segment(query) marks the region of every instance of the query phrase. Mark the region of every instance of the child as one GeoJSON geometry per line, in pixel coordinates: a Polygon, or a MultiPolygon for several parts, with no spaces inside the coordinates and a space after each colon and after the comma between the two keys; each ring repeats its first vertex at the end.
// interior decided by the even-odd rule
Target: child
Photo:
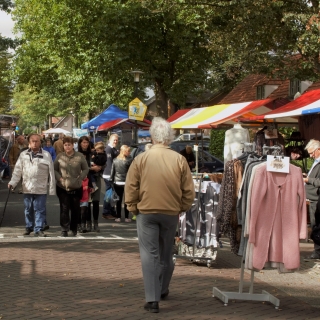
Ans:
{"type": "MultiPolygon", "coordinates": [[[[98,166],[99,166],[103,167],[105,164],[107,160],[105,151],[105,147],[103,143],[104,142],[97,142],[94,146],[95,151],[94,151],[92,156],[91,159],[91,167],[98,166]]],[[[93,192],[94,192],[99,189],[98,188],[96,183],[95,172],[93,171],[89,171],[89,179],[91,183],[94,190],[93,192]]]]}
{"type": "Polygon", "coordinates": [[[56,153],[54,147],[53,149],[52,143],[50,138],[46,138],[45,143],[47,145],[43,146],[43,150],[45,150],[49,152],[52,158],[52,161],[54,161],[56,157],[56,153]]]}
{"type": "Polygon", "coordinates": [[[85,233],[87,232],[86,227],[86,222],[88,206],[90,194],[92,190],[88,185],[89,184],[89,180],[90,179],[86,178],[82,181],[82,198],[80,199],[81,219],[81,224],[78,224],[78,232],[81,233],[85,233]]]}

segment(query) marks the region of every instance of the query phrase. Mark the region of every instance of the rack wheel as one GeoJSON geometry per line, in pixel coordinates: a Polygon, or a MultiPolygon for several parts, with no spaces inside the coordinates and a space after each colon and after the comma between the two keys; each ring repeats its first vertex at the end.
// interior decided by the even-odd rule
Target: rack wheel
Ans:
{"type": "Polygon", "coordinates": [[[207,267],[210,268],[211,266],[211,260],[207,260],[207,267]]]}
{"type": "Polygon", "coordinates": [[[176,262],[176,257],[174,255],[172,259],[173,259],[173,263],[175,266],[176,262]]]}

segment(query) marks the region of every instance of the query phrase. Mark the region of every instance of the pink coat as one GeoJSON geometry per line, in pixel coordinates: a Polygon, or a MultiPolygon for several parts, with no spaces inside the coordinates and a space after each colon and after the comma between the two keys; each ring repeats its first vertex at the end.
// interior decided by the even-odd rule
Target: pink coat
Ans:
{"type": "Polygon", "coordinates": [[[249,242],[254,244],[253,255],[253,268],[260,270],[264,267],[265,262],[270,261],[283,263],[286,269],[295,269],[300,267],[300,254],[299,239],[305,239],[307,235],[307,225],[306,198],[304,185],[302,177],[302,172],[300,168],[290,164],[290,171],[288,174],[284,173],[266,172],[266,166],[258,167],[254,179],[251,197],[251,215],[249,231],[249,242]]]}

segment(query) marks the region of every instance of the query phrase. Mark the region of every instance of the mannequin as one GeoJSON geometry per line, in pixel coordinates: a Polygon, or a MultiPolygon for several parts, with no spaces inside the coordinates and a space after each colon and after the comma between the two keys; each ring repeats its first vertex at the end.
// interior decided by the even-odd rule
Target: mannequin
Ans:
{"type": "Polygon", "coordinates": [[[236,123],[234,127],[226,131],[225,135],[224,150],[224,163],[225,163],[240,156],[244,147],[244,143],[246,142],[250,142],[249,130],[244,128],[240,124],[236,123]]]}

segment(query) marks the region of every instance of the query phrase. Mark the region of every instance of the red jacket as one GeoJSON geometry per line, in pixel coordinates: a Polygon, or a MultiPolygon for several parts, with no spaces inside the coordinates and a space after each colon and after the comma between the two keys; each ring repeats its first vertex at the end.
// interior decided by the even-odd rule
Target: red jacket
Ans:
{"type": "Polygon", "coordinates": [[[88,185],[89,184],[89,180],[90,179],[86,178],[82,181],[82,188],[83,192],[82,193],[82,199],[81,197],[80,202],[88,202],[89,200],[90,189],[88,185]]]}

